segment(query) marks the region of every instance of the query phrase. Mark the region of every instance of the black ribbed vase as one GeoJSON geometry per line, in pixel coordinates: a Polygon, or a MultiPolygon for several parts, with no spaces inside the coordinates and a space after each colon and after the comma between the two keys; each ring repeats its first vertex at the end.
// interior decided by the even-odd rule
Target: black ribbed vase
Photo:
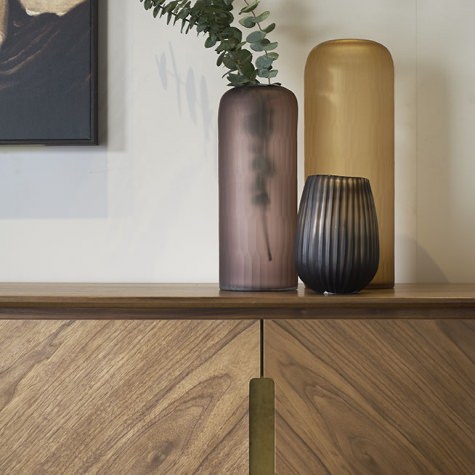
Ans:
{"type": "Polygon", "coordinates": [[[359,291],[369,284],[378,269],[379,259],[379,243],[377,217],[373,197],[369,180],[365,178],[324,175],[312,175],[307,178],[299,207],[296,242],[296,263],[298,274],[307,287],[322,293],[350,293],[359,291]]]}

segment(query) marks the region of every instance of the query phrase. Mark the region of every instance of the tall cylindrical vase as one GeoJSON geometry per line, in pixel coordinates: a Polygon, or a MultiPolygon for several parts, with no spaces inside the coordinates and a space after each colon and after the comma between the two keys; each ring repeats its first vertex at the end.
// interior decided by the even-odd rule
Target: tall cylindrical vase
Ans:
{"type": "Polygon", "coordinates": [[[379,252],[378,225],[373,197],[369,181],[364,178],[316,175],[307,177],[299,208],[296,244],[296,259],[298,274],[306,285],[317,292],[342,293],[350,293],[358,291],[366,287],[374,276],[378,268],[379,252]]]}
{"type": "Polygon", "coordinates": [[[294,246],[297,207],[297,102],[293,93],[284,87],[276,86],[244,86],[231,89],[223,95],[220,103],[218,120],[219,132],[219,272],[220,288],[224,290],[280,290],[296,288],[297,282],[293,250],[294,246]]]}
{"type": "Polygon", "coordinates": [[[385,47],[373,41],[350,39],[327,41],[314,48],[308,56],[305,71],[305,175],[328,174],[365,177],[370,180],[378,213],[381,254],[379,269],[371,284],[372,287],[391,288],[394,284],[394,71],[391,55],[385,47]]]}

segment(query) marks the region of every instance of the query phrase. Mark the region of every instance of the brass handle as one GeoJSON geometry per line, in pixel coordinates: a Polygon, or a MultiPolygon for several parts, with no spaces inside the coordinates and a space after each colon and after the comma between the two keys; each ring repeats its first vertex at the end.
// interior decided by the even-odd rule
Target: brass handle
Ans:
{"type": "Polygon", "coordinates": [[[255,378],[250,381],[249,410],[249,475],[274,475],[275,467],[275,390],[274,381],[270,378],[255,378]]]}

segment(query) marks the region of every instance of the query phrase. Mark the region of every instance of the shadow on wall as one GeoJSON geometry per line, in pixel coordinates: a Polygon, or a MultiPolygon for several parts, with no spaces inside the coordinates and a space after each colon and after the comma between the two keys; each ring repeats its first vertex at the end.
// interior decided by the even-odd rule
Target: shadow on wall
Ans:
{"type": "MultiPolygon", "coordinates": [[[[0,219],[46,219],[75,218],[103,218],[108,216],[108,174],[107,157],[104,149],[106,145],[110,148],[107,131],[108,127],[107,118],[108,114],[107,87],[107,32],[108,0],[100,0],[99,6],[99,146],[86,147],[74,146],[37,146],[17,145],[2,146],[0,164],[0,219]]],[[[123,115],[119,115],[121,119],[113,124],[116,129],[113,135],[123,142],[125,133],[125,125],[123,115]]],[[[125,54],[125,48],[121,47],[116,49],[119,54],[125,54]]],[[[123,101],[124,94],[117,94],[116,100],[123,101]]],[[[119,78],[124,78],[124,74],[115,74],[119,78]]],[[[125,89],[125,84],[121,84],[120,88],[125,89]]],[[[112,145],[120,148],[121,144],[112,145]]],[[[121,65],[123,61],[116,61],[121,65]]]]}
{"type": "Polygon", "coordinates": [[[185,99],[188,114],[194,125],[199,126],[199,121],[201,121],[201,127],[205,141],[205,153],[208,153],[208,146],[211,138],[216,136],[216,115],[210,107],[207,83],[205,77],[201,76],[199,84],[192,69],[188,68],[185,75],[182,69],[178,65],[172,45],[169,42],[169,52],[163,51],[155,56],[159,76],[161,84],[164,90],[172,92],[174,90],[176,97],[177,107],[180,114],[183,114],[183,102],[185,99]]]}
{"type": "MultiPolygon", "coordinates": [[[[457,212],[454,191],[450,187],[450,172],[453,159],[451,153],[451,130],[454,126],[450,119],[450,92],[445,74],[440,64],[426,63],[421,59],[418,63],[417,104],[417,251],[417,282],[447,282],[448,279],[436,262],[436,256],[440,256],[439,262],[446,261],[453,238],[455,219],[457,212]]],[[[464,251],[459,249],[456,253],[464,251]]]]}
{"type": "Polygon", "coordinates": [[[416,248],[417,258],[417,282],[422,283],[448,283],[449,280],[441,268],[436,261],[421,245],[417,244],[416,248]]]}

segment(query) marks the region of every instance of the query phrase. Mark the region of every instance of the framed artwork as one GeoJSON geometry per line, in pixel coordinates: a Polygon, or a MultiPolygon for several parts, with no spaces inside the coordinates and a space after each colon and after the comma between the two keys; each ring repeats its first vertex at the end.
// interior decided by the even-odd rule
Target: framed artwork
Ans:
{"type": "Polygon", "coordinates": [[[98,0],[0,0],[0,144],[96,144],[98,140],[97,95],[97,33],[98,0]]]}

